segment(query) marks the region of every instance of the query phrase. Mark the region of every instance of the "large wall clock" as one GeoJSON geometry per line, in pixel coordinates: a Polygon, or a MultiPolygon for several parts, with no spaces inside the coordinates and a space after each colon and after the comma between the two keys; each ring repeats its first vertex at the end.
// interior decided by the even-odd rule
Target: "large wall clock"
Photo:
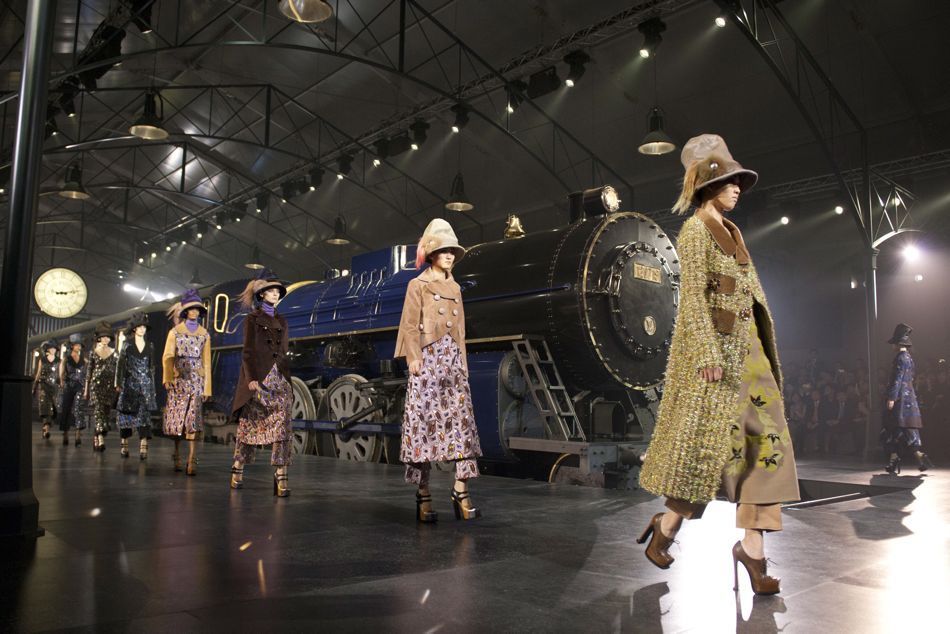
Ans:
{"type": "Polygon", "coordinates": [[[60,318],[72,317],[82,310],[87,300],[87,288],[81,276],[72,270],[64,268],[54,268],[46,271],[39,276],[34,287],[34,298],[41,311],[53,317],[60,318]]]}

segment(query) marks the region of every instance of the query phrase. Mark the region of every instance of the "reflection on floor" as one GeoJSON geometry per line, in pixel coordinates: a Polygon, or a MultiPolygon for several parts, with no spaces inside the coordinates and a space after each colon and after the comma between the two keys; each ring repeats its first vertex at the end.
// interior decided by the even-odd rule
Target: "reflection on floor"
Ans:
{"type": "Polygon", "coordinates": [[[148,462],[120,458],[115,436],[104,455],[34,437],[35,488],[45,531],[30,562],[16,566],[5,561],[0,586],[0,632],[53,630],[155,632],[373,631],[776,632],[890,632],[932,629],[943,619],[950,588],[950,492],[947,470],[937,469],[925,475],[885,476],[873,467],[806,462],[799,467],[803,479],[897,487],[893,492],[785,512],[786,532],[767,541],[767,550],[784,587],[781,597],[752,598],[747,578],[740,578],[740,593],[733,594],[730,549],[737,537],[730,505],[714,502],[703,520],[685,526],[672,553],[677,560],[668,572],[651,567],[633,538],[663,505],[649,495],[486,477],[472,483],[473,497],[486,516],[469,523],[455,521],[448,500],[450,475],[435,474],[434,491],[440,522],[432,527],[413,522],[413,490],[403,483],[400,467],[351,463],[310,456],[300,458],[291,470],[292,497],[274,499],[267,453],[247,469],[243,491],[228,489],[230,453],[223,445],[203,445],[197,478],[172,473],[171,442],[155,440],[148,462]]]}

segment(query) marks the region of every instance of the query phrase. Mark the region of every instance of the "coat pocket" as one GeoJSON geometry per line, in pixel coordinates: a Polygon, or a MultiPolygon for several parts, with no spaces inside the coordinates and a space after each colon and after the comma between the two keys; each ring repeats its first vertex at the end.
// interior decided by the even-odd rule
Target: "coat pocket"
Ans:
{"type": "Polygon", "coordinates": [[[732,334],[735,329],[735,324],[737,317],[736,313],[722,308],[712,308],[712,319],[715,329],[721,334],[732,334]]]}
{"type": "Polygon", "coordinates": [[[707,288],[712,292],[724,295],[731,295],[735,293],[737,283],[736,278],[725,274],[710,272],[707,279],[707,288]]]}

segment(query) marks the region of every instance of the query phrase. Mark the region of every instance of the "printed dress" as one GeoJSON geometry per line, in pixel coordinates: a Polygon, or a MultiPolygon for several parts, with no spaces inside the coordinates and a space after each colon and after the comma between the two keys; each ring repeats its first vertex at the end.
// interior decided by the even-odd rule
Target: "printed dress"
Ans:
{"type": "Polygon", "coordinates": [[[148,342],[140,353],[133,339],[126,342],[119,360],[116,383],[121,389],[117,405],[117,424],[120,429],[138,429],[150,436],[151,419],[150,412],[157,410],[152,362],[152,344],[148,342]]]}
{"type": "Polygon", "coordinates": [[[470,388],[460,348],[448,332],[440,340],[422,349],[423,361],[422,370],[418,376],[410,375],[407,390],[400,458],[407,466],[407,482],[424,485],[429,471],[416,465],[436,461],[456,461],[456,477],[461,480],[479,476],[476,459],[482,455],[471,400],[470,388]]]}
{"type": "Polygon", "coordinates": [[[182,322],[169,332],[163,359],[163,382],[172,384],[167,394],[163,425],[164,434],[170,436],[190,435],[201,431],[203,419],[202,414],[203,398],[211,396],[210,361],[210,336],[204,328],[199,326],[194,333],[188,332],[186,325],[182,322]]]}
{"type": "Polygon", "coordinates": [[[59,359],[55,358],[51,361],[44,355],[40,357],[37,384],[37,398],[38,410],[41,420],[50,421],[56,418],[57,412],[56,404],[58,395],[57,376],[59,359]]]}
{"type": "Polygon", "coordinates": [[[86,370],[86,360],[81,357],[79,362],[74,362],[71,356],[67,356],[64,363],[63,384],[58,411],[58,425],[60,430],[64,432],[71,428],[80,429],[85,429],[87,425],[87,412],[86,405],[82,398],[85,384],[86,370]]]}
{"type": "Polygon", "coordinates": [[[87,367],[88,397],[90,414],[97,434],[105,434],[111,429],[116,395],[114,387],[117,357],[114,351],[104,358],[94,351],[90,355],[90,359],[87,367]]]}

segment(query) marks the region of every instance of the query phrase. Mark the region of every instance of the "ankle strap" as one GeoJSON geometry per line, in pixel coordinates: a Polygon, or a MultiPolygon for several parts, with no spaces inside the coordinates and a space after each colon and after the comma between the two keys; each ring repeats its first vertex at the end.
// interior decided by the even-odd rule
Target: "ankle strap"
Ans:
{"type": "Polygon", "coordinates": [[[460,501],[466,499],[470,497],[468,491],[460,492],[454,489],[453,488],[452,495],[453,499],[460,501]]]}

